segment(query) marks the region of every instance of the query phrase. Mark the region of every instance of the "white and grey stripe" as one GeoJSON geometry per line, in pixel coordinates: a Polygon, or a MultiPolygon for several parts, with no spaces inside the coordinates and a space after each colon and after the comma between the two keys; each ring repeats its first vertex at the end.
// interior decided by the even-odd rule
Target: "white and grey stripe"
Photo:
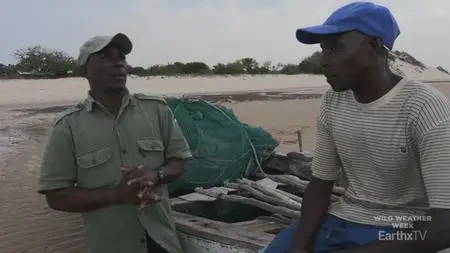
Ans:
{"type": "Polygon", "coordinates": [[[329,90],[325,93],[318,121],[317,145],[312,167],[314,176],[326,180],[336,180],[341,169],[348,186],[344,198],[331,206],[330,213],[347,220],[359,223],[378,225],[391,225],[391,222],[377,219],[374,217],[422,215],[430,208],[450,208],[450,106],[448,100],[436,89],[428,85],[403,79],[388,93],[381,98],[369,104],[361,104],[356,101],[351,91],[337,92],[329,90]]]}

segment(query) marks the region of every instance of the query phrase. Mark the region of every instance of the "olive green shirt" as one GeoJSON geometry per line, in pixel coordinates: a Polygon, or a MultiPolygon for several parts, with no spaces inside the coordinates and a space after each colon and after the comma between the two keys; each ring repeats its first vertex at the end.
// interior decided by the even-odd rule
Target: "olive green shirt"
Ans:
{"type": "MultiPolygon", "coordinates": [[[[43,157],[40,177],[38,183],[38,192],[43,193],[50,190],[72,187],[89,188],[115,187],[121,179],[120,166],[125,165],[143,165],[147,168],[158,168],[167,160],[173,158],[187,159],[191,157],[190,149],[169,107],[163,98],[138,94],[130,95],[126,94],[117,117],[113,116],[90,96],[85,101],[57,116],[49,134],[43,157]]],[[[174,224],[167,188],[164,184],[156,190],[162,195],[162,202],[148,206],[139,214],[135,205],[112,205],[82,214],[84,225],[85,245],[88,253],[147,253],[146,242],[146,233],[170,253],[179,253],[183,252],[174,224]]]]}

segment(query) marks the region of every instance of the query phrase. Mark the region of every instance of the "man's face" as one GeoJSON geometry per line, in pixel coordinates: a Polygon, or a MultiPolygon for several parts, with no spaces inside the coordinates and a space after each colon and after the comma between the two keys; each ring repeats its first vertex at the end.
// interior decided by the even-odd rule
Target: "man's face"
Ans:
{"type": "Polygon", "coordinates": [[[370,52],[370,45],[368,42],[368,38],[362,34],[357,32],[349,32],[340,34],[325,36],[320,43],[322,50],[322,59],[321,64],[328,82],[334,90],[338,92],[356,88],[358,86],[365,85],[359,83],[359,81],[369,67],[372,66],[374,60],[373,56],[370,52]]]}
{"type": "Polygon", "coordinates": [[[125,56],[115,45],[111,44],[106,47],[102,50],[90,56],[88,61],[86,65],[86,77],[91,80],[91,85],[96,86],[92,88],[103,90],[122,90],[125,86],[127,78],[127,67],[125,56]]]}

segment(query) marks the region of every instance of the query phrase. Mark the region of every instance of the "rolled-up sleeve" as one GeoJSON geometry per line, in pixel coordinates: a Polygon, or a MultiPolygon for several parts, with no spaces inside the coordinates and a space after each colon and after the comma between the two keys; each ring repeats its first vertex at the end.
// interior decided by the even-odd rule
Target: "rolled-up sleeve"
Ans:
{"type": "Polygon", "coordinates": [[[69,127],[68,127],[67,123],[62,120],[50,128],[44,150],[40,168],[40,174],[38,180],[37,192],[43,194],[48,191],[70,187],[76,183],[77,173],[75,159],[73,153],[73,143],[69,127]]]}
{"type": "Polygon", "coordinates": [[[187,159],[192,158],[191,150],[179,126],[177,121],[174,116],[172,111],[169,106],[165,105],[160,105],[161,119],[161,126],[162,136],[165,147],[165,158],[168,159],[176,158],[181,159],[187,159]]]}

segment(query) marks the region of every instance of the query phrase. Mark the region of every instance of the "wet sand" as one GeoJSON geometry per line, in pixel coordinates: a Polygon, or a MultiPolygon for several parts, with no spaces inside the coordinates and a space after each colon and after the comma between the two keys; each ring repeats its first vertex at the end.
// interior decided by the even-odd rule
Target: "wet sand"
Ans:
{"type": "MultiPolygon", "coordinates": [[[[0,197],[0,248],[1,253],[24,252],[82,252],[82,242],[81,237],[82,225],[78,215],[62,213],[50,210],[46,205],[43,197],[35,193],[36,182],[43,143],[48,128],[55,114],[67,108],[69,104],[65,105],[24,108],[0,109],[1,113],[8,123],[0,129],[0,133],[9,135],[7,147],[3,148],[7,151],[7,158],[0,167],[0,186],[2,193],[0,197]]],[[[245,95],[241,94],[218,96],[199,96],[200,98],[217,102],[231,107],[242,121],[255,125],[263,126],[281,142],[280,150],[286,152],[298,149],[295,132],[298,128],[314,125],[315,112],[318,107],[320,94],[306,95],[299,94],[282,96],[278,94],[274,97],[253,93],[245,95]]],[[[313,147],[314,130],[307,128],[305,133],[304,144],[306,150],[313,147]]]]}

